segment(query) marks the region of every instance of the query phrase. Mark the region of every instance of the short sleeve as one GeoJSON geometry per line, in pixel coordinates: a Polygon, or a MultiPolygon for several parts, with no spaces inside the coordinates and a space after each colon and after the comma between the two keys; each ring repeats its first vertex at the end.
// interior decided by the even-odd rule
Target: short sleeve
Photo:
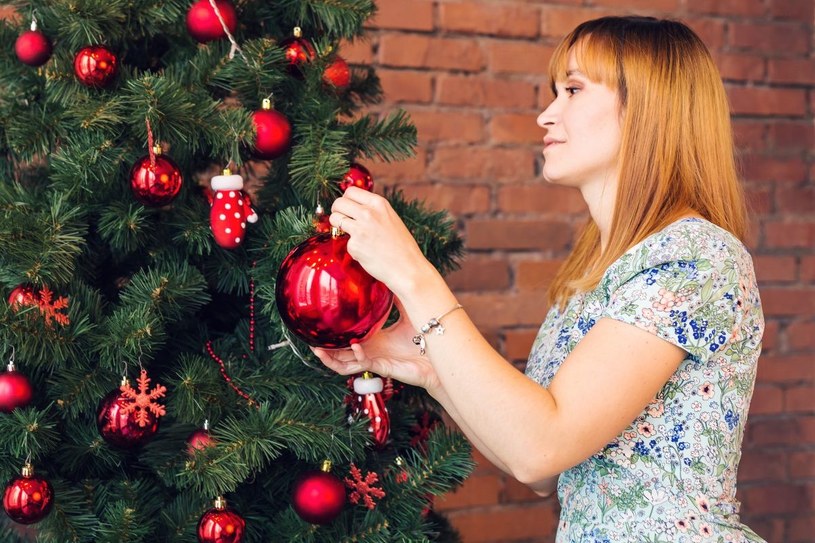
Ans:
{"type": "Polygon", "coordinates": [[[667,261],[632,274],[612,290],[604,316],[639,327],[685,350],[693,360],[707,361],[712,355],[720,350],[736,336],[742,317],[742,291],[734,262],[725,260],[718,262],[704,259],[667,261]]]}

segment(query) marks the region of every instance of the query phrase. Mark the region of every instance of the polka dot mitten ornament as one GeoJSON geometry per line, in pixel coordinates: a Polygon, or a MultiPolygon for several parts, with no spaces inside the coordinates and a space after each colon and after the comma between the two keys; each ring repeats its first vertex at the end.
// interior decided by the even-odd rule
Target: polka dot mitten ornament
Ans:
{"type": "Polygon", "coordinates": [[[246,222],[255,223],[258,218],[257,213],[252,209],[250,200],[243,190],[243,179],[240,175],[232,174],[229,169],[225,169],[222,175],[214,176],[211,181],[212,199],[212,205],[210,213],[210,222],[215,241],[220,246],[226,249],[236,249],[242,242],[246,233],[246,222]]]}

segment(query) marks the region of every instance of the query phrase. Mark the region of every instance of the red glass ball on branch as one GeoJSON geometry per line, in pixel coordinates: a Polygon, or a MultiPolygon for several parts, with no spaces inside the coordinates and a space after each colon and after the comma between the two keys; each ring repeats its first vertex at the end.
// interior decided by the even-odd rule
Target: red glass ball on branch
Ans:
{"type": "Polygon", "coordinates": [[[19,407],[25,407],[30,403],[33,397],[33,388],[28,378],[23,374],[15,370],[13,362],[8,365],[7,371],[0,374],[0,412],[9,413],[19,407]]]}
{"type": "Polygon", "coordinates": [[[196,451],[203,450],[215,444],[215,439],[210,435],[208,422],[205,422],[203,427],[196,430],[191,433],[186,440],[187,444],[187,451],[189,455],[194,455],[196,451]]]}
{"type": "Polygon", "coordinates": [[[151,164],[150,155],[140,158],[133,166],[130,172],[130,184],[133,195],[142,204],[153,207],[160,207],[168,204],[174,199],[181,189],[183,179],[179,168],[173,160],[168,157],[160,155],[160,147],[154,148],[155,156],[155,164],[151,164]]]}
{"type": "Polygon", "coordinates": [[[284,51],[284,55],[288,62],[289,72],[298,77],[302,75],[301,70],[302,66],[315,58],[316,53],[310,42],[302,38],[301,28],[295,27],[292,37],[283,40],[280,44],[284,51]]]}
{"type": "Polygon", "coordinates": [[[85,46],[77,52],[74,59],[74,71],[77,78],[84,85],[95,88],[103,88],[107,86],[112,82],[118,71],[118,60],[115,54],[107,48],[101,45],[85,46]]]}
{"type": "Polygon", "coordinates": [[[372,192],[374,188],[374,184],[371,173],[363,166],[357,163],[352,163],[348,171],[343,177],[339,184],[340,188],[343,192],[352,185],[367,191],[372,192]]]}
{"type": "Polygon", "coordinates": [[[226,501],[219,497],[215,502],[215,506],[204,513],[199,522],[197,531],[198,541],[201,543],[238,543],[242,540],[246,524],[244,519],[236,512],[226,506],[226,501]]]}
{"type": "Polygon", "coordinates": [[[14,288],[10,294],[8,300],[9,305],[15,310],[19,309],[19,308],[38,304],[38,299],[37,290],[34,286],[26,284],[21,284],[14,288]]]}
{"type": "Polygon", "coordinates": [[[253,112],[253,121],[256,133],[254,148],[254,156],[263,159],[275,159],[286,153],[290,147],[292,127],[286,116],[275,110],[271,109],[271,105],[269,99],[264,99],[262,109],[253,112]]]}
{"type": "Polygon", "coordinates": [[[330,233],[318,233],[294,248],[284,260],[278,272],[276,288],[276,304],[283,321],[290,331],[310,345],[327,348],[346,348],[353,342],[360,342],[381,328],[389,313],[394,296],[386,286],[369,275],[347,252],[348,235],[335,236],[330,233]]]}
{"type": "MultiPolygon", "coordinates": [[[[209,0],[198,0],[189,9],[186,16],[186,24],[189,34],[200,43],[204,43],[228,37],[219,19],[209,0]]],[[[230,33],[234,34],[237,27],[237,15],[234,5],[228,0],[215,0],[215,4],[224,22],[230,33]]]]}
{"type": "Polygon", "coordinates": [[[112,391],[101,400],[97,412],[97,427],[100,434],[107,443],[122,449],[133,449],[146,443],[157,433],[160,419],[148,411],[146,424],[142,427],[137,420],[136,411],[128,412],[127,407],[129,401],[118,388],[112,391]]]}
{"type": "Polygon", "coordinates": [[[346,61],[338,55],[334,58],[333,62],[326,67],[323,74],[323,81],[339,89],[343,89],[349,86],[351,79],[350,69],[346,61]]]}
{"type": "Polygon", "coordinates": [[[33,29],[24,32],[18,37],[15,43],[15,52],[19,60],[25,64],[36,67],[40,66],[46,63],[51,56],[52,52],[52,44],[49,38],[37,30],[33,29]]]}
{"type": "Polygon", "coordinates": [[[14,521],[21,524],[33,524],[43,519],[50,511],[53,505],[54,492],[52,486],[48,480],[42,477],[34,475],[33,469],[29,463],[22,469],[22,475],[12,479],[6,484],[3,501],[3,507],[7,515],[14,521]]]}
{"type": "Polygon", "coordinates": [[[331,522],[341,513],[346,501],[346,491],[345,486],[341,480],[330,472],[330,462],[326,461],[322,470],[314,470],[306,472],[295,482],[292,495],[292,505],[296,513],[304,520],[310,523],[323,525],[331,522]]]}

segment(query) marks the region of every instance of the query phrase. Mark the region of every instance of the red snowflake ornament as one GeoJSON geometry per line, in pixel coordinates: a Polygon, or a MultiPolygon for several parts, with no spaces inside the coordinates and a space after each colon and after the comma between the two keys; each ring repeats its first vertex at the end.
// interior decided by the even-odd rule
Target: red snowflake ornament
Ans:
{"type": "Polygon", "coordinates": [[[149,422],[149,418],[148,413],[152,413],[156,417],[164,416],[166,413],[165,407],[154,400],[165,396],[166,391],[166,387],[157,384],[151,392],[149,389],[150,379],[147,375],[146,370],[142,369],[138,381],[138,392],[131,387],[129,383],[121,385],[120,389],[122,393],[122,397],[129,401],[125,409],[127,413],[131,413],[136,412],[136,422],[142,427],[146,426],[149,422]]]}
{"type": "Polygon", "coordinates": [[[376,473],[370,472],[363,478],[360,470],[352,463],[350,467],[350,473],[352,478],[345,478],[345,483],[353,492],[349,495],[349,499],[352,503],[357,504],[362,500],[365,506],[371,511],[376,505],[374,498],[379,499],[385,497],[385,492],[380,488],[374,486],[378,481],[378,477],[376,473]]]}

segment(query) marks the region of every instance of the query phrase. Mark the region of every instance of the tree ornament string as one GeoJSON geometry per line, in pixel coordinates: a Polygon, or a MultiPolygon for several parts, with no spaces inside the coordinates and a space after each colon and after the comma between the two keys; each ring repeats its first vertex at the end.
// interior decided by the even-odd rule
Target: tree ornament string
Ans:
{"type": "Polygon", "coordinates": [[[232,34],[228,28],[216,4],[215,0],[208,0],[223,29],[231,44],[229,55],[229,59],[234,58],[236,50],[241,56],[248,64],[248,60],[232,34]]]}
{"type": "Polygon", "coordinates": [[[223,359],[216,354],[212,346],[212,341],[208,340],[206,344],[206,348],[209,355],[220,367],[220,372],[227,383],[236,393],[247,401],[249,405],[259,408],[258,403],[236,385],[228,374],[223,359]]]}
{"type": "Polygon", "coordinates": [[[154,149],[154,138],[149,117],[145,117],[148,143],[148,150],[150,161],[151,168],[155,169],[156,163],[156,153],[154,149]]]}

